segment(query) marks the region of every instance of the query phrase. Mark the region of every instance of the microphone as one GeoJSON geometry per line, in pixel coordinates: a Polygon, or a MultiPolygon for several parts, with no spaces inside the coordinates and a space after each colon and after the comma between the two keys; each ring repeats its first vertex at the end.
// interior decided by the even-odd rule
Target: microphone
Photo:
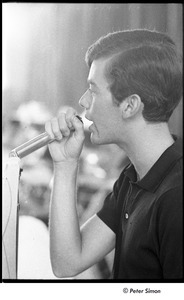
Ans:
{"type": "MultiPolygon", "coordinates": [[[[30,140],[15,148],[9,153],[9,157],[17,157],[22,158],[28,155],[46,145],[54,141],[56,139],[51,139],[47,132],[45,132],[41,134],[30,140]]],[[[76,117],[83,123],[82,119],[81,117],[77,115],[76,117]]]]}

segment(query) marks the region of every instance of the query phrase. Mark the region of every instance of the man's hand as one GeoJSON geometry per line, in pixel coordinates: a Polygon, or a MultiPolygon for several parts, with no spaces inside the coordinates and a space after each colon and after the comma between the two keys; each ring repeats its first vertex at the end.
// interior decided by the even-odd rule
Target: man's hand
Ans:
{"type": "Polygon", "coordinates": [[[55,140],[49,144],[49,150],[54,163],[57,163],[69,161],[76,161],[78,160],[82,150],[84,139],[84,132],[83,123],[76,117],[77,113],[73,108],[69,108],[66,113],[62,113],[58,116],[45,123],[45,129],[51,138],[55,140]]]}

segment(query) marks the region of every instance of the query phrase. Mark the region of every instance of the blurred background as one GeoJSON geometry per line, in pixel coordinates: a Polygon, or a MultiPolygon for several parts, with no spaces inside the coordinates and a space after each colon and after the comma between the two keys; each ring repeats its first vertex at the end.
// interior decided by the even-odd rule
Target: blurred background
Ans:
{"type": "MultiPolygon", "coordinates": [[[[178,51],[182,53],[183,21],[182,4],[178,3],[151,4],[145,3],[128,3],[124,4],[74,3],[3,3],[2,7],[3,73],[3,94],[2,117],[3,149],[3,168],[6,163],[10,150],[43,132],[45,122],[60,111],[64,111],[69,106],[73,106],[82,116],[82,110],[78,104],[78,101],[87,88],[87,81],[88,71],[84,58],[87,48],[101,36],[113,31],[119,30],[141,28],[153,29],[168,33],[177,45],[178,51]]],[[[52,185],[52,162],[46,146],[21,160],[22,171],[19,187],[19,200],[20,204],[18,256],[18,279],[56,279],[51,269],[49,255],[48,219],[50,196],[52,185]]],[[[90,143],[87,120],[85,122],[85,131],[86,137],[84,149],[81,156],[78,185],[78,213],[81,224],[101,208],[104,199],[111,189],[122,168],[128,163],[128,157],[114,145],[96,147],[90,143]]],[[[114,252],[112,252],[101,262],[73,279],[108,279],[111,272],[114,252]]],[[[174,112],[169,123],[172,133],[182,136],[182,101],[174,112]]]]}

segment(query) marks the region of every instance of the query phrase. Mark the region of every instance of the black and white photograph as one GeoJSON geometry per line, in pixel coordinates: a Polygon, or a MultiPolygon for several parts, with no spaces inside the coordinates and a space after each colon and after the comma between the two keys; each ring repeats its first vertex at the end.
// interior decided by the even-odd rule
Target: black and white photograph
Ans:
{"type": "MultiPolygon", "coordinates": [[[[169,295],[180,300],[184,297],[183,250],[183,8],[182,3],[63,3],[3,2],[2,7],[2,213],[2,283],[0,289],[17,289],[17,284],[24,287],[28,284],[40,285],[44,283],[46,296],[49,300],[53,295],[48,288],[67,291],[76,298],[86,299],[85,287],[90,299],[105,297],[109,299],[134,299],[140,294],[147,298],[166,299],[169,295]]],[[[27,300],[33,298],[33,290],[29,289],[27,300]]]]}

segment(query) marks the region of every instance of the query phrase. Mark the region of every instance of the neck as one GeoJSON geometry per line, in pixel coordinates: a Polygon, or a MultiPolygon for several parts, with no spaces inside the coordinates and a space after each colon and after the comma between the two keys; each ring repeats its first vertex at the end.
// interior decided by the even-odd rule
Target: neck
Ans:
{"type": "Polygon", "coordinates": [[[165,122],[160,124],[153,125],[147,125],[141,128],[136,128],[136,132],[131,132],[130,137],[126,143],[123,143],[122,147],[125,151],[130,160],[134,166],[136,170],[138,178],[142,179],[155,163],[167,148],[171,146],[174,142],[173,138],[169,131],[168,125],[165,122]]]}

